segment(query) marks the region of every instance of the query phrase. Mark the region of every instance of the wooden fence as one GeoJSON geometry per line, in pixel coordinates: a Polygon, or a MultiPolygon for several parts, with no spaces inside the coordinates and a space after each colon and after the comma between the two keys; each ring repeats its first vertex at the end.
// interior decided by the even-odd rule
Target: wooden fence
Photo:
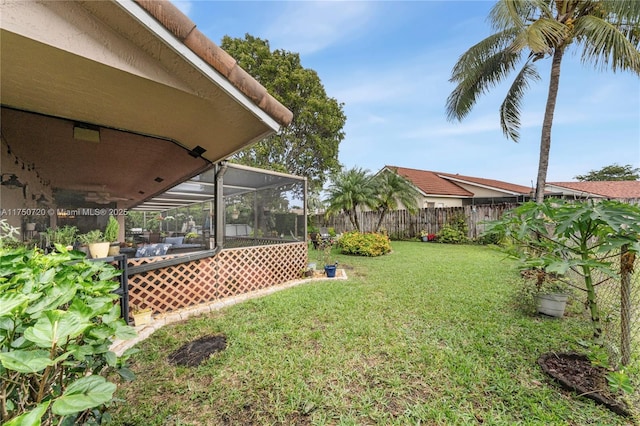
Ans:
{"type": "MultiPolygon", "coordinates": [[[[424,208],[414,215],[405,210],[392,211],[388,212],[383,221],[380,230],[384,229],[392,239],[405,239],[417,237],[423,230],[429,233],[437,234],[440,229],[459,215],[464,215],[468,228],[468,238],[477,239],[484,231],[486,222],[498,219],[507,211],[519,205],[511,204],[472,206],[445,208],[424,208]]],[[[354,229],[345,213],[327,218],[319,214],[311,218],[313,224],[334,228],[337,233],[347,232],[354,229]]],[[[361,229],[364,233],[374,231],[379,219],[379,213],[372,211],[360,212],[358,217],[361,229]]]]}

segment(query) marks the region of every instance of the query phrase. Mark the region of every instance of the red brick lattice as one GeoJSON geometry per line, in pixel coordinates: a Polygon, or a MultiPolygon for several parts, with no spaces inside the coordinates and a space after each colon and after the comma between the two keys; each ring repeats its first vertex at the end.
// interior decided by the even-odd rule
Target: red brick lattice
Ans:
{"type": "MultiPolygon", "coordinates": [[[[142,308],[151,307],[155,313],[162,313],[238,295],[284,283],[299,278],[301,271],[306,267],[307,245],[303,242],[243,248],[225,249],[213,257],[193,261],[129,276],[129,304],[142,308]]],[[[129,266],[155,262],[177,256],[160,256],[156,257],[129,260],[129,266]]]]}

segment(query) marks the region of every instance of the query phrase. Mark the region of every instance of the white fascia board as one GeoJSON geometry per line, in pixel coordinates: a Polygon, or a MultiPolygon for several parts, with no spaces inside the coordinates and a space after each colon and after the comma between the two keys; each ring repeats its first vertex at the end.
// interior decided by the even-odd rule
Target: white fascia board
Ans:
{"type": "Polygon", "coordinates": [[[197,69],[211,81],[222,89],[276,132],[280,130],[280,124],[260,108],[243,93],[232,85],[229,81],[210,65],[193,52],[181,42],[152,16],[132,0],[114,0],[120,7],[132,16],[148,29],[179,55],[187,62],[197,69]]]}

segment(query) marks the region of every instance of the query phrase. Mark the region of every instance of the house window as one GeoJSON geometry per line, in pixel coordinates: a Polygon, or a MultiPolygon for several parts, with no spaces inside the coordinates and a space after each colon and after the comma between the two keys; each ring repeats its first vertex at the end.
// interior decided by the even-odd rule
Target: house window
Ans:
{"type": "Polygon", "coordinates": [[[444,203],[437,203],[435,207],[438,208],[443,208],[445,207],[444,203]]]}
{"type": "Polygon", "coordinates": [[[435,207],[435,203],[433,202],[427,202],[425,203],[427,208],[433,208],[435,207]]]}

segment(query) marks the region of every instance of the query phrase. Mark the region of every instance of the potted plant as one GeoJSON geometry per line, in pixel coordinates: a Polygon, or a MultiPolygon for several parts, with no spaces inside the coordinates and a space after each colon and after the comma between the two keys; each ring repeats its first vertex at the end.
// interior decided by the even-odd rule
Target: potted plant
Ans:
{"type": "Polygon", "coordinates": [[[77,231],[76,226],[68,226],[59,227],[55,229],[48,228],[46,232],[47,244],[49,246],[54,246],[58,244],[68,249],[69,250],[73,250],[73,245],[76,239],[77,231]]]}
{"type": "Polygon", "coordinates": [[[533,295],[537,312],[549,316],[559,318],[563,317],[566,306],[569,296],[569,285],[565,282],[563,277],[561,277],[556,274],[547,272],[541,268],[524,269],[521,273],[524,280],[532,285],[533,295]]]}
{"type": "Polygon", "coordinates": [[[114,256],[119,254],[120,250],[120,245],[118,241],[119,228],[119,224],[117,220],[114,216],[110,216],[107,223],[104,233],[104,239],[110,243],[108,253],[109,256],[114,256]]]}
{"type": "Polygon", "coordinates": [[[338,262],[332,260],[332,253],[331,255],[332,245],[330,241],[324,245],[322,252],[322,259],[326,276],[329,278],[335,277],[338,262]]]}
{"type": "Polygon", "coordinates": [[[134,320],[135,326],[142,326],[151,323],[152,319],[152,314],[153,312],[151,308],[141,308],[135,304],[131,306],[131,314],[134,320]]]}
{"type": "Polygon", "coordinates": [[[104,239],[104,237],[101,231],[96,229],[89,232],[80,236],[80,241],[88,246],[89,250],[89,253],[92,258],[103,258],[108,256],[109,247],[110,243],[104,239]]]}

